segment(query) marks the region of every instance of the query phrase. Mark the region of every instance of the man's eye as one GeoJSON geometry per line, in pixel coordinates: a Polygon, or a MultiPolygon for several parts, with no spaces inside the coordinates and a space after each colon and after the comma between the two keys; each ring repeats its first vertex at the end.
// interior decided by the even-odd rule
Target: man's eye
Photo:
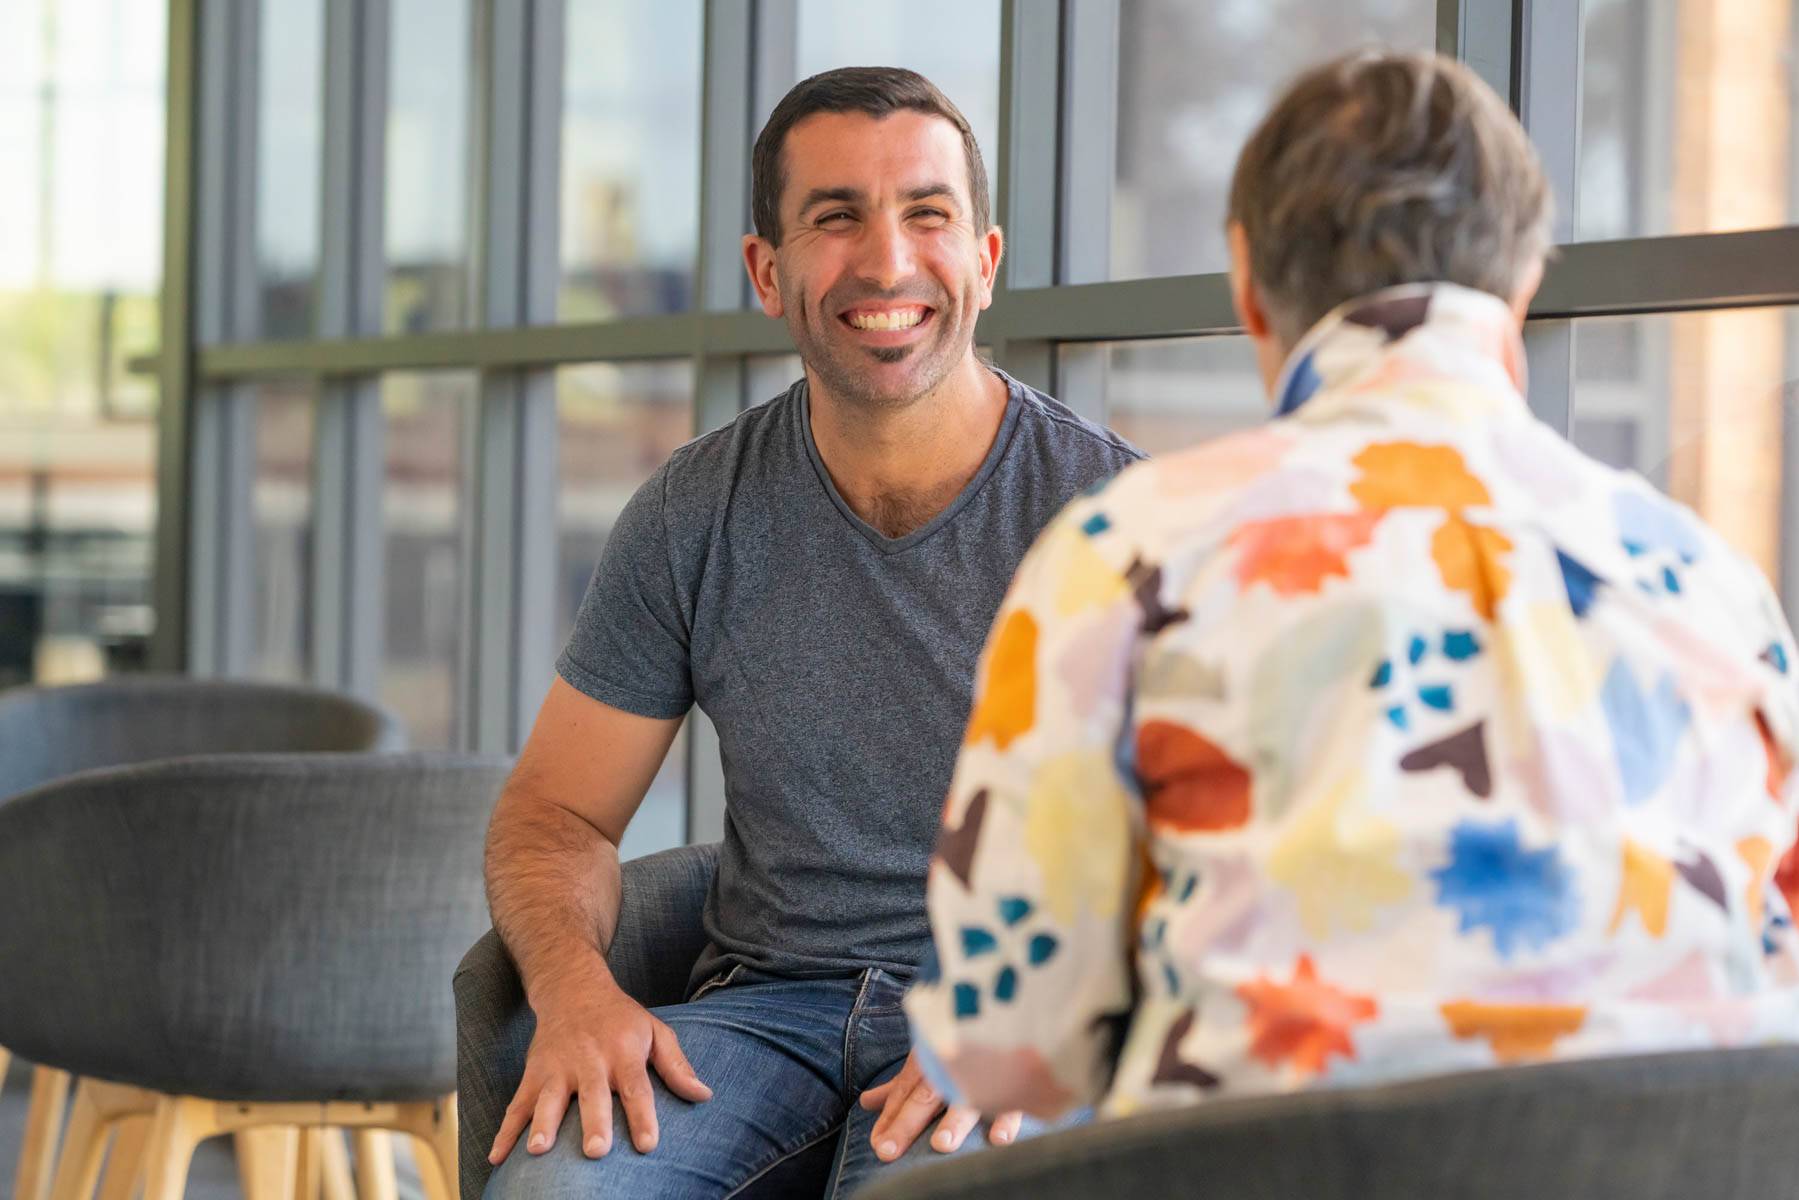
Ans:
{"type": "Polygon", "coordinates": [[[948,220],[948,214],[941,209],[931,208],[916,209],[913,216],[928,220],[948,220]]]}
{"type": "Polygon", "coordinates": [[[834,211],[819,217],[817,223],[821,226],[833,224],[839,224],[850,219],[852,215],[845,211],[834,211]]]}

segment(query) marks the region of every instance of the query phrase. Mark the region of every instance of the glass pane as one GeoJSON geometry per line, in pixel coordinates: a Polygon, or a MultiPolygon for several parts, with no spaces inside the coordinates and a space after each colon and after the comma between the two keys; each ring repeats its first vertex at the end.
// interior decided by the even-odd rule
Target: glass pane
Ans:
{"type": "Polygon", "coordinates": [[[324,0],[263,0],[261,13],[257,147],[256,228],[260,329],[245,334],[271,339],[304,337],[314,333],[320,247],[320,207],[323,106],[324,0]]]}
{"type": "Polygon", "coordinates": [[[747,360],[747,395],[750,405],[760,404],[783,394],[805,374],[799,354],[765,354],[749,356],[747,360]]]}
{"type": "MultiPolygon", "coordinates": [[[[563,642],[573,628],[576,611],[617,518],[632,494],[678,446],[691,439],[695,420],[692,371],[688,362],[597,363],[563,368],[557,374],[559,460],[557,630],[563,642]]],[[[685,840],[687,738],[684,726],[621,844],[621,857],[629,858],[680,844],[685,840]]]]}
{"type": "MultiPolygon", "coordinates": [[[[1575,379],[1572,410],[1572,441],[1588,453],[1612,465],[1636,471],[1694,509],[1777,583],[1796,566],[1786,515],[1786,482],[1799,467],[1799,444],[1787,434],[1799,426],[1799,309],[1745,310],[1576,321],[1574,328],[1575,379]]],[[[1781,587],[1790,612],[1799,596],[1791,585],[1781,587]]]]}
{"type": "Polygon", "coordinates": [[[802,78],[840,66],[897,66],[923,73],[963,112],[975,134],[991,184],[997,176],[998,83],[1000,50],[1000,0],[915,0],[907,5],[859,6],[852,15],[842,5],[818,0],[799,0],[798,74],[802,78]]]}
{"type": "Polygon", "coordinates": [[[385,222],[387,269],[384,330],[410,333],[460,327],[469,323],[471,307],[471,189],[472,83],[471,0],[392,0],[385,222]]]}
{"type": "Polygon", "coordinates": [[[1152,455],[1170,452],[1267,421],[1271,407],[1258,374],[1252,346],[1245,336],[1214,337],[1066,345],[1059,349],[1060,399],[1085,411],[1104,411],[1107,424],[1120,435],[1152,455]],[[1095,389],[1102,403],[1092,403],[1095,389]]]}
{"type": "Polygon", "coordinates": [[[1120,6],[1119,93],[1117,109],[1115,183],[1111,201],[1110,277],[1119,279],[1220,271],[1228,265],[1223,229],[1230,181],[1239,148],[1292,76],[1330,55],[1375,42],[1407,49],[1430,49],[1435,43],[1437,0],[1353,0],[1321,5],[1309,0],[1262,0],[1252,3],[1194,4],[1187,0],[1132,0],[1120,6]]]}
{"type": "Polygon", "coordinates": [[[126,360],[156,348],[162,243],[166,5],[94,0],[11,0],[0,6],[0,224],[0,687],[29,680],[59,683],[142,666],[152,621],[150,580],[155,512],[155,380],[127,372],[126,360]]]}
{"type": "Polygon", "coordinates": [[[691,307],[699,198],[699,119],[702,24],[700,0],[568,0],[561,183],[561,319],[577,321],[681,311],[691,307]]]}
{"type": "Polygon", "coordinates": [[[1799,0],[1760,0],[1754,3],[1700,3],[1693,0],[1581,0],[1580,132],[1574,236],[1584,240],[1766,228],[1799,220],[1799,191],[1793,166],[1799,150],[1799,0]]]}
{"type": "Polygon", "coordinates": [[[309,678],[311,561],[314,479],[314,397],[308,384],[277,380],[260,386],[256,395],[256,455],[252,488],[254,552],[252,675],[267,679],[300,683],[309,678]]]}
{"type": "Polygon", "coordinates": [[[441,372],[428,374],[396,373],[382,380],[381,398],[386,424],[383,506],[385,549],[382,699],[404,719],[415,748],[437,749],[458,746],[464,637],[463,610],[465,579],[465,498],[462,486],[464,426],[477,394],[474,374],[441,372]]]}

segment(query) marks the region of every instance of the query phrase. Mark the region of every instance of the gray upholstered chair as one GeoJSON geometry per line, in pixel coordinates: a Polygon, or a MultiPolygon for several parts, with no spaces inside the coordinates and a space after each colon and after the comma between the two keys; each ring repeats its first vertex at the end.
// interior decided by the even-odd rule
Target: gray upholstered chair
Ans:
{"type": "MultiPolygon", "coordinates": [[[[241,752],[362,752],[399,750],[406,744],[402,725],[385,710],[346,695],[305,687],[180,677],[130,677],[74,686],[14,688],[0,693],[0,799],[79,771],[195,754],[241,752]]],[[[15,1182],[15,1200],[42,1200],[48,1192],[58,1133],[71,1081],[67,1073],[40,1065],[33,1073],[32,1097],[15,1182]]],[[[9,1050],[0,1048],[0,1078],[4,1077],[9,1050]]]]}
{"type": "MultiPolygon", "coordinates": [[[[1566,1196],[1594,1200],[1712,1200],[1799,1194],[1799,1046],[1676,1054],[1509,1068],[1367,1088],[1223,1102],[1048,1135],[1008,1147],[917,1167],[862,1193],[869,1200],[944,1200],[983,1197],[1072,1200],[1114,1196],[1247,1198],[1529,1200],[1566,1196]]],[[[456,973],[463,1200],[478,1200],[489,1172],[484,1157],[519,1079],[533,1024],[514,967],[491,930],[466,955],[456,973]]],[[[621,921],[608,960],[626,990],[646,1005],[678,1001],[704,942],[699,918],[716,859],[715,846],[694,846],[626,863],[621,921]]]]}
{"type": "Polygon", "coordinates": [[[480,869],[485,828],[509,765],[504,760],[402,755],[214,755],[81,773],[0,802],[0,1020],[0,1037],[27,1057],[82,1076],[57,1175],[58,1199],[90,1194],[112,1131],[147,1135],[144,1200],[177,1200],[193,1150],[207,1136],[269,1126],[398,1131],[428,1148],[451,1192],[455,1181],[455,1032],[449,981],[459,955],[487,924],[480,869]]]}
{"type": "Polygon", "coordinates": [[[1552,1196],[1592,1200],[1741,1200],[1799,1194],[1799,1046],[1567,1062],[1475,1072],[1368,1088],[1220,1102],[1076,1129],[951,1161],[921,1166],[861,1192],[861,1200],[1083,1200],[1100,1196],[1269,1198],[1308,1197],[1314,1200],[1407,1200],[1448,1196],[1461,1200],[1542,1200],[1552,1196]]]}
{"type": "MultiPolygon", "coordinates": [[[[523,1074],[525,1057],[535,1025],[513,962],[496,933],[490,930],[465,955],[454,976],[457,1029],[459,1102],[461,1107],[461,1194],[464,1200],[479,1200],[491,1171],[486,1155],[523,1074]]],[[[700,918],[717,862],[716,844],[687,846],[623,863],[621,915],[608,954],[608,965],[622,988],[647,1008],[683,1000],[690,971],[706,947],[700,918]]]]}

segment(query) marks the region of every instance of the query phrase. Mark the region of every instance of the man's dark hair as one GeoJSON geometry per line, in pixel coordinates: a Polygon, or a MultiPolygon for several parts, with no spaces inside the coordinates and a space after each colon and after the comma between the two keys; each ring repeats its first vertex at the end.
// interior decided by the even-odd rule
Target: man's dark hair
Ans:
{"type": "Polygon", "coordinates": [[[899,67],[845,67],[814,75],[793,87],[775,108],[756,141],[752,156],[752,214],[757,233],[778,248],[781,242],[780,200],[786,181],[782,155],[787,134],[800,121],[816,113],[863,113],[879,119],[905,109],[937,116],[951,123],[961,135],[965,153],[972,217],[977,235],[986,232],[991,222],[988,183],[983,161],[969,122],[953,102],[923,75],[899,67]]]}

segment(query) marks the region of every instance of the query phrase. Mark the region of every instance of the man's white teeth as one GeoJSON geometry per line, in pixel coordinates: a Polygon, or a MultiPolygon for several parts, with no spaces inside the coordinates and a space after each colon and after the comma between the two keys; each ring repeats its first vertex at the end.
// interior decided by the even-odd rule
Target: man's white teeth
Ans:
{"type": "Polygon", "coordinates": [[[906,310],[889,312],[859,313],[850,316],[850,322],[854,327],[862,330],[881,331],[901,330],[910,328],[920,323],[924,315],[924,310],[906,310]]]}

